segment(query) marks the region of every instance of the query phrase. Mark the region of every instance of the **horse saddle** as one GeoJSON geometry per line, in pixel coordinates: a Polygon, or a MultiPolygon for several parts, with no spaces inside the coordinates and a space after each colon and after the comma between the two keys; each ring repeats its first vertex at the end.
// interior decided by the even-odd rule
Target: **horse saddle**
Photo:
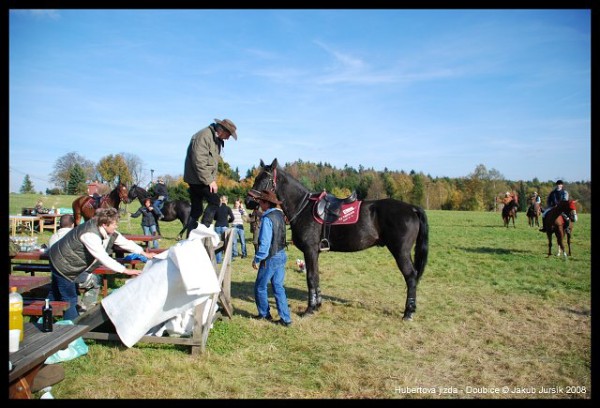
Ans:
{"type": "Polygon", "coordinates": [[[95,209],[97,209],[101,207],[101,203],[103,198],[102,196],[89,196],[88,199],[85,204],[95,209]]]}
{"type": "Polygon", "coordinates": [[[359,211],[362,201],[357,200],[357,195],[355,191],[347,197],[342,199],[336,197],[332,194],[324,191],[310,198],[310,199],[316,201],[316,205],[314,205],[313,216],[315,220],[321,224],[332,224],[336,225],[343,224],[352,224],[357,222],[359,217],[359,211]]]}

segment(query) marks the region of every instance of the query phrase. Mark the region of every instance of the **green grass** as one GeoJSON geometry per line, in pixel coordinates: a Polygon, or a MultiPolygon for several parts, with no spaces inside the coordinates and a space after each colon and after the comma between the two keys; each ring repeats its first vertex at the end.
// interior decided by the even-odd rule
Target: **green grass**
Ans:
{"type": "MultiPolygon", "coordinates": [[[[235,317],[216,322],[209,335],[206,354],[193,357],[184,346],[139,344],[129,349],[119,343],[87,340],[89,354],[65,363],[66,379],[52,388],[53,395],[58,399],[101,398],[307,398],[444,399],[591,398],[591,215],[581,213],[573,231],[572,258],[547,257],[547,236],[528,226],[524,213],[518,213],[517,228],[504,228],[499,213],[428,211],[430,227],[429,261],[417,290],[417,311],[412,322],[402,322],[406,285],[386,248],[374,248],[354,253],[323,253],[320,258],[321,286],[324,302],[322,308],[312,316],[300,317],[307,305],[306,275],[296,270],[295,260],[303,255],[293,246],[289,246],[286,286],[294,326],[286,328],[248,318],[256,312],[253,296],[254,271],[250,259],[234,259],[231,291],[235,317]],[[467,392],[475,388],[506,387],[513,390],[560,386],[584,386],[587,393],[507,394],[467,392]],[[436,393],[411,392],[415,387],[434,388],[436,393]],[[440,386],[457,393],[439,394],[440,386]]],[[[161,223],[163,230],[162,248],[172,245],[181,226],[179,222],[161,223]]],[[[120,232],[141,233],[140,221],[122,217],[120,232]]],[[[35,195],[26,204],[15,202],[21,195],[10,195],[11,213],[35,202],[35,195]]],[[[270,295],[272,312],[277,319],[274,301],[270,295]]],[[[253,246],[248,242],[248,254],[253,256],[253,246]]],[[[137,203],[128,207],[129,212],[137,210],[137,203]]]]}

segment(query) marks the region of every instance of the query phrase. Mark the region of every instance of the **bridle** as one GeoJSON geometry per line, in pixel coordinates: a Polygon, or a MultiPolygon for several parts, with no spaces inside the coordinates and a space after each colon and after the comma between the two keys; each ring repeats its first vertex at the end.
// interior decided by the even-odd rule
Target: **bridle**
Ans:
{"type": "MultiPolygon", "coordinates": [[[[267,190],[269,185],[273,186],[269,190],[277,194],[276,190],[277,186],[277,168],[275,167],[272,172],[268,171],[265,167],[264,171],[268,176],[267,184],[264,189],[267,190]]],[[[287,220],[291,224],[304,209],[308,205],[309,201],[310,194],[308,191],[302,199],[301,204],[299,208],[292,217],[287,220]]]]}
{"type": "Polygon", "coordinates": [[[126,202],[124,203],[129,203],[129,192],[125,185],[119,185],[119,191],[118,195],[121,201],[126,202]]]}

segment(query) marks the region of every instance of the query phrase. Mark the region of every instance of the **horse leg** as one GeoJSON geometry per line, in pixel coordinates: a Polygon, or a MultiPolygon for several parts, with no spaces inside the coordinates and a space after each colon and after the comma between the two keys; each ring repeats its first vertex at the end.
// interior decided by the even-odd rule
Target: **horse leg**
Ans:
{"type": "Polygon", "coordinates": [[[567,236],[568,255],[570,258],[571,254],[571,234],[570,232],[566,234],[567,236]]]}
{"type": "Polygon", "coordinates": [[[309,250],[304,252],[305,263],[307,272],[306,275],[308,290],[308,306],[304,313],[305,314],[313,314],[321,306],[322,300],[320,292],[319,280],[318,259],[319,254],[318,251],[309,250]]]}
{"type": "Polygon", "coordinates": [[[552,246],[552,231],[548,231],[547,233],[548,243],[548,250],[547,257],[550,257],[552,254],[551,250],[552,246]]]}
{"type": "Polygon", "coordinates": [[[556,236],[558,249],[557,256],[559,256],[561,255],[561,251],[564,253],[563,233],[562,228],[562,227],[558,227],[558,228],[556,231],[556,236]]]}
{"type": "Polygon", "coordinates": [[[403,320],[410,321],[413,319],[413,315],[416,311],[416,302],[417,280],[417,272],[414,267],[409,256],[400,254],[402,255],[395,256],[397,265],[404,277],[407,288],[407,293],[404,312],[403,316],[403,320]]]}

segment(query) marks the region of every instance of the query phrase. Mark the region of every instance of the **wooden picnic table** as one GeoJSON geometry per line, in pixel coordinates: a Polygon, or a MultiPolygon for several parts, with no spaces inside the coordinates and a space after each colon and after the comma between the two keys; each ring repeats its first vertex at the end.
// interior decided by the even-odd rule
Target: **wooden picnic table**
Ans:
{"type": "Polygon", "coordinates": [[[148,242],[161,239],[161,235],[154,235],[132,234],[122,234],[124,237],[132,241],[143,243],[148,243],[148,242]]]}
{"type": "Polygon", "coordinates": [[[43,220],[38,216],[29,216],[13,215],[9,215],[9,219],[11,226],[11,236],[16,237],[17,228],[18,226],[22,227],[27,231],[28,231],[32,237],[34,234],[34,225],[36,221],[39,223],[40,228],[42,228],[43,220]]]}
{"type": "Polygon", "coordinates": [[[12,259],[13,260],[33,260],[37,261],[42,260],[48,261],[49,259],[47,252],[38,250],[34,250],[36,251],[25,252],[21,251],[16,254],[12,259]]]}
{"type": "Polygon", "coordinates": [[[35,377],[47,358],[58,351],[67,348],[69,343],[89,331],[89,327],[84,325],[54,325],[52,332],[42,332],[40,325],[33,323],[25,323],[24,339],[21,343],[18,351],[9,354],[9,360],[12,365],[12,369],[9,373],[9,399],[33,399],[31,388],[35,377]]]}
{"type": "Polygon", "coordinates": [[[49,214],[38,214],[38,216],[41,220],[39,224],[40,232],[44,230],[51,230],[55,234],[59,226],[59,221],[62,214],[51,213],[53,214],[47,213],[49,214]],[[50,221],[47,224],[46,221],[50,221]]]}
{"type": "Polygon", "coordinates": [[[9,275],[9,292],[11,287],[17,287],[17,291],[20,293],[28,292],[34,289],[51,283],[51,276],[23,276],[9,275]]]}

